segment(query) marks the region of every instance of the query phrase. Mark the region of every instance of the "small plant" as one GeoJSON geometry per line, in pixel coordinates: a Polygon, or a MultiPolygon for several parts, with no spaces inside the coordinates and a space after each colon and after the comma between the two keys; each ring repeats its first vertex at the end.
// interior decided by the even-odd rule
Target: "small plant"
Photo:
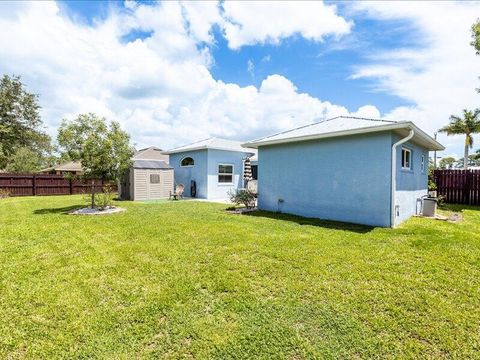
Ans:
{"type": "Polygon", "coordinates": [[[232,190],[227,193],[231,202],[237,205],[243,205],[247,208],[251,208],[255,207],[255,194],[247,190],[243,190],[233,191],[232,190]]]}
{"type": "Polygon", "coordinates": [[[2,199],[10,197],[11,194],[9,190],[5,189],[0,189],[0,199],[2,199]]]}
{"type": "Polygon", "coordinates": [[[433,180],[429,180],[428,183],[428,187],[429,191],[433,191],[437,190],[437,186],[435,182],[433,180]]]}
{"type": "Polygon", "coordinates": [[[112,186],[107,184],[108,185],[104,185],[101,192],[95,194],[95,203],[99,209],[103,210],[111,207],[113,202],[113,200],[116,196],[116,194],[113,190],[112,186]]]}
{"type": "Polygon", "coordinates": [[[437,205],[440,206],[440,207],[445,205],[445,196],[441,195],[437,196],[437,205]]]}

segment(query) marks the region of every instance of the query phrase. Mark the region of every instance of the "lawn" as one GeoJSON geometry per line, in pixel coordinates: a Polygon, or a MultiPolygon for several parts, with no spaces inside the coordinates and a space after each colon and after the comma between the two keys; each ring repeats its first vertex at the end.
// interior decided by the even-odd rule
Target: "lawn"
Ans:
{"type": "Polygon", "coordinates": [[[339,358],[357,358],[480,357],[480,209],[465,207],[460,210],[465,220],[456,224],[413,217],[397,229],[370,228],[263,213],[252,215],[232,215],[225,212],[225,205],[193,201],[141,203],[121,202],[127,212],[110,216],[88,217],[65,215],[66,210],[82,205],[81,196],[13,198],[0,200],[0,358],[197,358],[201,359],[258,358],[268,359],[339,358]]]}

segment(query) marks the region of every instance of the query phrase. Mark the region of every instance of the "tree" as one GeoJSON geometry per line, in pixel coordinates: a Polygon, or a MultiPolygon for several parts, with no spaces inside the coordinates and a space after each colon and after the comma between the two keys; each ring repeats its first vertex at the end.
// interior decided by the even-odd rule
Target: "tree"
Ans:
{"type": "Polygon", "coordinates": [[[0,80],[0,169],[5,168],[13,155],[21,148],[29,149],[41,156],[51,150],[50,138],[42,129],[42,122],[39,113],[38,95],[27,92],[19,76],[14,76],[10,77],[5,74],[0,80]]]}
{"type": "Polygon", "coordinates": [[[451,169],[455,163],[456,162],[455,158],[451,157],[445,157],[441,159],[439,163],[439,168],[442,169],[451,169]]]}
{"type": "Polygon", "coordinates": [[[7,165],[5,168],[6,171],[11,172],[25,173],[37,171],[41,169],[42,164],[42,160],[37,152],[25,147],[21,147],[11,156],[7,165]]]}
{"type": "Polygon", "coordinates": [[[480,55],[480,19],[476,19],[478,20],[473,24],[471,28],[472,36],[473,39],[471,43],[470,44],[475,48],[477,56],[478,55],[480,55]]]}
{"type": "Polygon", "coordinates": [[[105,118],[101,118],[91,112],[87,114],[82,114],[72,121],[63,120],[58,132],[57,140],[59,145],[59,150],[73,161],[80,161],[84,170],[83,179],[92,181],[91,194],[91,207],[95,208],[95,194],[94,179],[100,178],[104,180],[119,180],[130,166],[133,153],[133,149],[130,145],[130,139],[128,134],[120,128],[119,123],[113,121],[108,125],[105,118]]]}
{"type": "Polygon", "coordinates": [[[440,129],[439,131],[447,133],[447,135],[456,135],[463,134],[465,135],[464,156],[464,169],[468,169],[468,156],[469,148],[472,148],[473,144],[473,138],[472,134],[480,132],[480,121],[479,117],[480,113],[480,108],[473,111],[468,110],[464,109],[463,112],[463,118],[453,115],[450,116],[450,124],[440,129]]]}
{"type": "MultiPolygon", "coordinates": [[[[478,20],[472,25],[471,30],[473,40],[469,43],[473,46],[476,51],[476,55],[480,55],[480,19],[476,19],[478,20]]],[[[480,92],[480,88],[476,88],[477,92],[480,92]]]]}

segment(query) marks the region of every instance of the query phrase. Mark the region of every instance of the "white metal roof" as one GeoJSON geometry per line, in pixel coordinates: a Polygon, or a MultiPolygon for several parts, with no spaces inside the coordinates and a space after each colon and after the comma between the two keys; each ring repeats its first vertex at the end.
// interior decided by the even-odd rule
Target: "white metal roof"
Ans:
{"type": "Polygon", "coordinates": [[[256,153],[256,151],[250,148],[246,148],[242,146],[242,142],[238,141],[216,138],[215,137],[203,140],[190,144],[178,147],[164,152],[166,154],[171,154],[197,150],[207,149],[211,149],[231,151],[245,152],[252,153],[256,153]]]}
{"type": "Polygon", "coordinates": [[[415,131],[415,135],[412,141],[416,142],[430,150],[444,150],[444,147],[434,139],[409,121],[394,121],[343,116],[325,120],[272,135],[247,142],[242,146],[256,148],[262,146],[293,142],[358,134],[390,130],[406,136],[411,128],[415,131]]]}

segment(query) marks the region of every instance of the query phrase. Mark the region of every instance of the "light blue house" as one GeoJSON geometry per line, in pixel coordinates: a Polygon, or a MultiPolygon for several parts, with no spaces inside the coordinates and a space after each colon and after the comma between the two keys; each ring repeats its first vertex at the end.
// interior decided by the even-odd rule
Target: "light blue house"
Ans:
{"type": "Polygon", "coordinates": [[[398,122],[348,117],[338,117],[252,141],[243,146],[258,149],[258,207],[263,210],[277,211],[311,217],[377,226],[392,227],[420,211],[421,197],[427,194],[429,151],[444,150],[443,146],[412,123],[406,121],[398,122]]]}
{"type": "Polygon", "coordinates": [[[244,187],[243,174],[243,167],[245,158],[256,154],[256,150],[242,147],[241,142],[216,138],[211,138],[191,144],[172,149],[164,152],[170,156],[170,166],[174,168],[174,179],[176,184],[185,184],[185,196],[192,196],[205,199],[214,200],[221,200],[228,199],[228,193],[229,191],[244,187]]]}

